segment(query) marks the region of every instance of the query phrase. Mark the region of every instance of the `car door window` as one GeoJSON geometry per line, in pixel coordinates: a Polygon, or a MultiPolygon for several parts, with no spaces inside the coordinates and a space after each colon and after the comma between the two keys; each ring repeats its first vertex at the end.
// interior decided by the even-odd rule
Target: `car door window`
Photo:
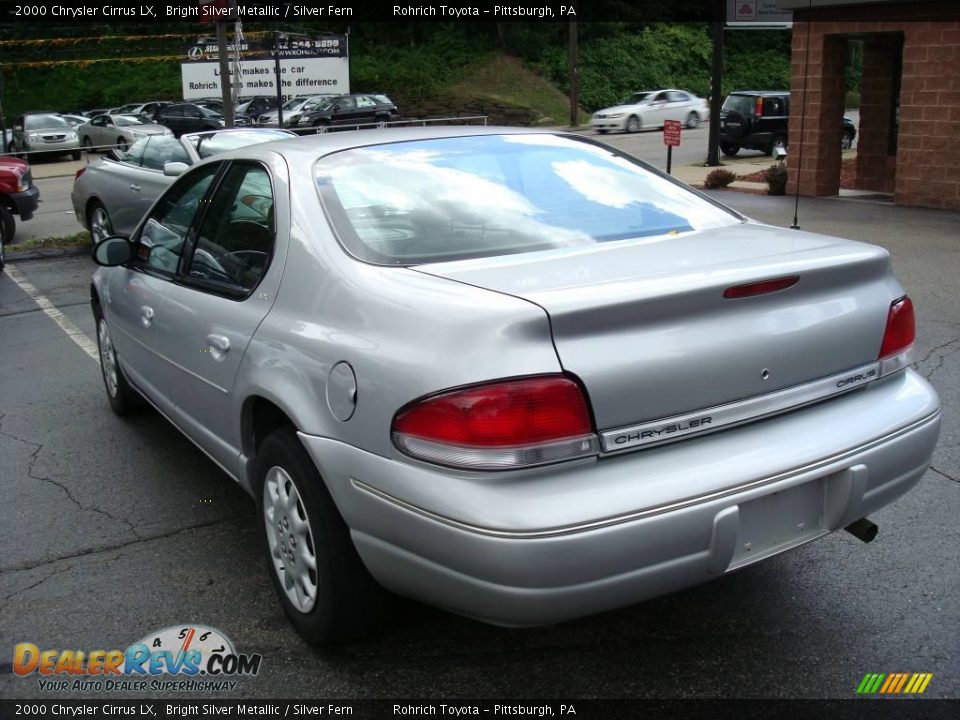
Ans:
{"type": "Polygon", "coordinates": [[[106,120],[106,116],[101,116],[93,118],[90,122],[91,125],[97,127],[101,127],[105,125],[106,120]]]}
{"type": "Polygon", "coordinates": [[[245,163],[235,163],[227,172],[210,202],[210,208],[197,235],[197,240],[185,274],[187,278],[214,292],[220,291],[233,296],[244,297],[257,286],[267,267],[274,247],[274,222],[273,193],[269,174],[262,166],[245,163]]]}
{"type": "Polygon", "coordinates": [[[190,164],[190,160],[179,140],[169,135],[150,136],[142,154],[141,165],[146,168],[160,171],[164,171],[164,164],[171,162],[181,162],[190,164]]]}
{"type": "Polygon", "coordinates": [[[689,100],[689,97],[685,94],[680,92],[674,91],[668,92],[668,100],[671,102],[685,102],[689,100]]]}
{"type": "Polygon", "coordinates": [[[369,97],[365,96],[360,96],[356,98],[356,103],[358,108],[371,108],[376,106],[376,101],[369,97]]]}
{"type": "Polygon", "coordinates": [[[179,180],[160,199],[146,220],[139,237],[134,254],[133,267],[166,277],[172,277],[176,272],[188,232],[204,202],[205,195],[220,167],[219,162],[203,167],[179,180]]]}

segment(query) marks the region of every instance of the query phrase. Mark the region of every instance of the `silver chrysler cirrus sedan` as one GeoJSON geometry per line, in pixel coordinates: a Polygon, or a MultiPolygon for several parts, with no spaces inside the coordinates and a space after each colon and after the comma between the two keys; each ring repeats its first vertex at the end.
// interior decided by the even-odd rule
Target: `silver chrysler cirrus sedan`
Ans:
{"type": "Polygon", "coordinates": [[[915,313],[882,248],[753,222],[623,153],[575,134],[499,128],[421,128],[353,132],[253,145],[212,157],[186,172],[159,198],[130,236],[101,240],[91,290],[108,401],[120,415],[147,400],[255,497],[267,564],[282,605],[299,632],[312,643],[342,640],[367,632],[384,614],[385,589],[494,624],[521,626],[558,622],[693,586],[846,527],[866,541],[877,530],[866,517],[915,486],[928,466],[940,430],[939,398],[909,364],[915,313]]]}

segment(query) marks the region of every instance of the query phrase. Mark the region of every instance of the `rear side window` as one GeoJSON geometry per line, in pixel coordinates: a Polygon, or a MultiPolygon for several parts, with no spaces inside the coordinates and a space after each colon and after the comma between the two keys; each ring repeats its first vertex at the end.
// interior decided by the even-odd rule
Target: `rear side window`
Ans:
{"type": "Polygon", "coordinates": [[[517,253],[659,236],[738,223],[739,218],[656,173],[635,160],[583,139],[546,133],[449,138],[369,146],[333,153],[316,163],[316,181],[321,198],[342,244],[357,258],[373,263],[409,265],[517,253]]]}
{"type": "Polygon", "coordinates": [[[770,97],[763,99],[763,116],[773,116],[778,117],[786,115],[785,102],[783,98],[770,97]]]}

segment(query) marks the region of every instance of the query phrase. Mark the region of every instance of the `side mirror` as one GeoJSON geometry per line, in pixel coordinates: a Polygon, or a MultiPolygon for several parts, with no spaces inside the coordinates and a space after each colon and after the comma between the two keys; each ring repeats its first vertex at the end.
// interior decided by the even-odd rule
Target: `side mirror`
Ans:
{"type": "Polygon", "coordinates": [[[164,175],[173,177],[181,175],[189,169],[189,167],[186,163],[180,162],[167,162],[164,164],[163,171],[164,175]]]}
{"type": "Polygon", "coordinates": [[[121,236],[117,235],[108,237],[97,243],[94,247],[92,253],[93,260],[99,265],[106,267],[113,267],[123,265],[129,261],[133,255],[133,246],[129,239],[125,236],[121,236]]]}

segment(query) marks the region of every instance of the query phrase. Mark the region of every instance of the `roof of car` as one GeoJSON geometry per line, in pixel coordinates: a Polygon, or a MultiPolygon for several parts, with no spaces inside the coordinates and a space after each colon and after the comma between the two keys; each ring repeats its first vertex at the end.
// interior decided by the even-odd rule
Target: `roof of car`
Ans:
{"type": "MultiPolygon", "coordinates": [[[[530,135],[539,134],[572,135],[564,131],[534,128],[483,126],[468,126],[398,127],[345,131],[302,136],[249,146],[216,156],[221,159],[243,157],[249,152],[271,151],[287,156],[308,156],[314,158],[349,149],[401,142],[461,137],[499,135],[530,135]]],[[[250,130],[254,128],[240,128],[250,130]]]]}
{"type": "Polygon", "coordinates": [[[776,90],[772,91],[768,90],[741,90],[730,93],[732,95],[755,96],[767,97],[770,96],[782,96],[791,94],[786,90],[776,90]]]}

